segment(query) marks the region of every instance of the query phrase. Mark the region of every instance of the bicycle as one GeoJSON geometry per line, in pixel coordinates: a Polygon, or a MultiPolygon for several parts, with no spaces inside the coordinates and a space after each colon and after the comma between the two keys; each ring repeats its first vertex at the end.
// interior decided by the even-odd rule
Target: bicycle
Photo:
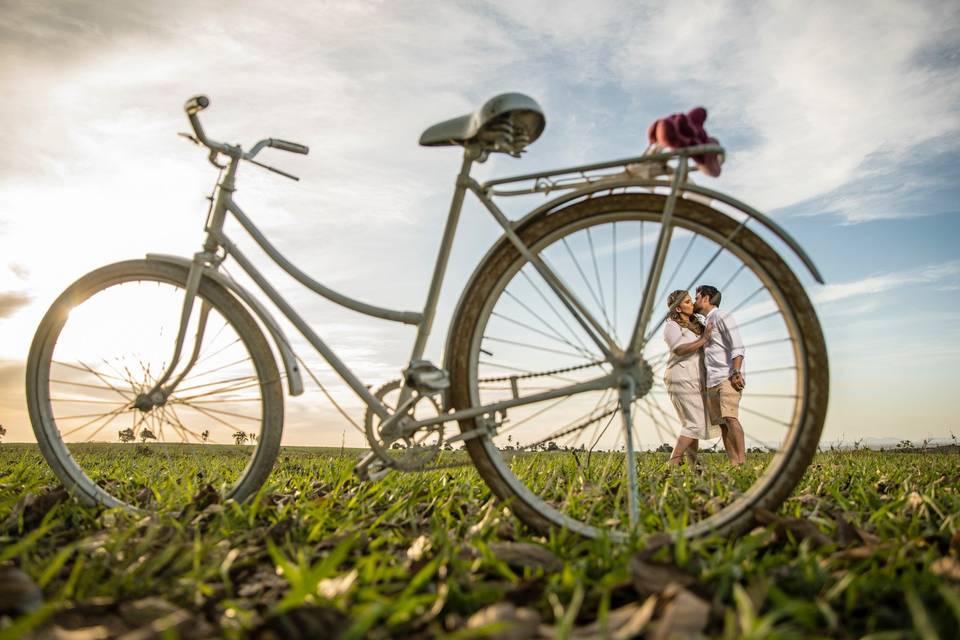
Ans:
{"type": "MultiPolygon", "coordinates": [[[[283,425],[283,379],[291,396],[304,391],[300,361],[271,311],[227,272],[224,261],[232,259],[368,407],[363,426],[371,450],[355,467],[360,477],[375,480],[392,470],[430,470],[472,463],[490,488],[524,522],[540,531],[563,526],[585,536],[623,539],[661,526],[691,537],[711,532],[737,533],[750,525],[756,508],[775,509],[796,485],[816,451],[827,405],[827,355],[820,327],[803,285],[762,233],[787,245],[819,283],[824,281],[806,254],[786,232],[759,211],[720,192],[693,183],[691,156],[725,152],[719,143],[671,150],[652,146],[640,156],[477,183],[470,169],[496,152],[519,157],[543,132],[546,120],[537,102],[521,94],[502,94],[472,114],[437,124],[421,135],[422,146],[463,146],[463,156],[423,312],[399,311],[365,303],[328,288],[293,265],[264,236],[234,200],[238,167],[244,161],[293,177],[254,158],[266,147],[306,155],[307,146],[268,137],[247,150],[208,138],[198,117],[210,100],[198,95],[184,105],[193,133],[184,135],[209,151],[208,160],[219,170],[205,224],[203,248],[190,258],[157,254],[105,266],[80,278],[55,301],[39,325],[28,356],[27,402],[40,449],[61,481],[86,503],[146,511],[181,506],[205,486],[241,502],[263,486],[278,455],[283,425]],[[763,405],[743,408],[753,419],[777,426],[748,429],[765,453],[754,453],[756,478],[740,473],[725,491],[698,503],[699,520],[675,512],[699,496],[670,492],[653,438],[666,442],[675,430],[657,377],[667,355],[655,336],[667,315],[659,308],[677,277],[692,285],[725,273],[724,295],[741,300],[735,307],[747,345],[752,399],[763,405]],[[418,327],[409,362],[401,378],[372,392],[327,345],[223,231],[230,214],[276,264],[312,292],[362,314],[418,327]],[[467,282],[450,322],[442,367],[423,358],[466,192],[471,192],[504,230],[467,282]],[[558,193],[517,221],[510,221],[493,198],[558,193]],[[686,261],[697,242],[708,248],[706,263],[686,261]],[[450,448],[462,442],[470,462],[450,448]],[[117,437],[124,446],[104,438],[118,426],[117,437]]],[[[706,465],[723,475],[722,462],[706,465]]]]}

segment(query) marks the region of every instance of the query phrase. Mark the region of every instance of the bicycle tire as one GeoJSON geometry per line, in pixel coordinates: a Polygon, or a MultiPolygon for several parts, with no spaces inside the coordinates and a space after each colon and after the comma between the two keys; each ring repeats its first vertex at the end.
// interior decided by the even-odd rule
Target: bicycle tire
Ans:
{"type": "MultiPolygon", "coordinates": [[[[681,528],[680,535],[691,538],[711,533],[738,534],[751,526],[756,508],[775,510],[797,485],[817,449],[827,407],[829,378],[826,348],[818,319],[800,281],[774,249],[740,222],[698,201],[679,198],[673,215],[676,226],[713,239],[734,234],[728,251],[742,259],[768,288],[771,297],[779,298],[786,323],[792,323],[797,333],[798,390],[802,391],[802,400],[796,400],[795,421],[764,476],[720,511],[703,520],[681,528]]],[[[456,410],[478,406],[478,361],[482,333],[506,279],[512,278],[524,261],[513,245],[502,238],[476,269],[459,302],[452,319],[445,361],[453,382],[446,401],[456,410]]],[[[466,440],[466,448],[476,468],[496,496],[506,503],[521,520],[536,530],[547,531],[556,527],[567,527],[587,537],[609,536],[623,541],[633,534],[623,529],[607,530],[570,518],[542,500],[510,470],[508,459],[488,435],[466,440]]],[[[591,220],[611,219],[659,221],[666,197],[656,193],[626,193],[592,197],[527,219],[515,229],[527,246],[539,252],[550,237],[563,236],[564,230],[579,225],[589,228],[591,220]]],[[[459,421],[461,433],[477,429],[479,423],[475,418],[459,421]]]]}
{"type": "MultiPolygon", "coordinates": [[[[93,477],[78,461],[84,454],[76,454],[70,449],[79,450],[79,445],[66,442],[57,421],[52,386],[62,384],[51,377],[54,353],[75,308],[104,292],[119,291],[125,286],[155,283],[157,292],[170,290],[170,299],[182,303],[188,269],[179,265],[147,260],[131,260],[101,267],[81,277],[64,291],[49,308],[38,327],[29,352],[26,375],[27,404],[39,448],[61,482],[84,503],[145,511],[144,504],[133,504],[128,495],[119,495],[117,478],[93,477]]],[[[200,282],[193,316],[197,317],[200,300],[210,303],[211,312],[223,318],[223,330],[236,332],[240,353],[247,352],[255,381],[244,387],[259,392],[259,399],[252,398],[259,406],[259,418],[237,414],[236,424],[242,416],[259,423],[259,434],[252,449],[243,448],[233,467],[246,463],[235,478],[227,478],[221,486],[223,499],[245,500],[258,490],[266,480],[278,455],[283,425],[284,402],[279,373],[270,347],[258,325],[243,305],[220,285],[204,277],[200,282]]],[[[202,415],[228,417],[227,412],[211,408],[212,400],[207,400],[202,415]]],[[[238,395],[241,384],[227,384],[221,388],[226,395],[238,395]]],[[[173,461],[169,448],[181,445],[172,443],[165,449],[156,449],[173,461]]],[[[203,444],[192,444],[195,460],[199,460],[196,447],[207,447],[206,435],[203,444]]],[[[112,449],[118,460],[128,449],[112,449]]],[[[198,466],[198,488],[205,471],[198,466]]],[[[163,344],[172,354],[172,337],[163,344]]],[[[134,393],[119,387],[125,399],[134,393]]],[[[185,349],[181,365],[191,353],[185,349]]],[[[155,295],[150,287],[145,298],[155,295]]],[[[219,455],[228,448],[215,448],[219,455]]],[[[181,430],[180,434],[187,441],[188,434],[181,430]]],[[[158,482],[167,482],[170,478],[158,478],[158,482]]],[[[136,417],[136,408],[129,412],[136,417]]]]}

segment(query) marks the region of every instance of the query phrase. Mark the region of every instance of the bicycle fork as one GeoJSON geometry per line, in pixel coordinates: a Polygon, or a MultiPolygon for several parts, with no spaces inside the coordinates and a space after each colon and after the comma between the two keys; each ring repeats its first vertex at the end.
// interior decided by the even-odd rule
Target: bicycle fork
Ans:
{"type": "Polygon", "coordinates": [[[178,333],[170,363],[149,392],[141,393],[135,400],[134,406],[142,411],[148,411],[153,408],[164,404],[177,385],[186,377],[198,360],[202,345],[202,341],[211,305],[205,299],[201,304],[192,353],[184,368],[170,384],[166,385],[176,370],[179,364],[200,283],[205,271],[211,268],[215,269],[224,258],[216,254],[219,248],[215,236],[222,228],[235,184],[235,176],[240,158],[232,158],[229,166],[215,165],[227,170],[224,175],[218,179],[214,192],[210,197],[211,204],[208,210],[205,228],[208,233],[201,252],[195,252],[187,277],[178,333]]]}

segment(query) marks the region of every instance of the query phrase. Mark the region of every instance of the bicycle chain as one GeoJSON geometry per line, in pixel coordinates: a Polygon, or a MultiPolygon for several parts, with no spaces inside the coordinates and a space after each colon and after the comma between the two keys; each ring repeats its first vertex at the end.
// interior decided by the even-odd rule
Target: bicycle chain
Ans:
{"type": "Polygon", "coordinates": [[[542,372],[534,372],[513,376],[508,376],[489,378],[478,379],[478,383],[499,382],[509,381],[515,379],[517,380],[548,376],[579,370],[591,367],[597,366],[606,362],[606,360],[597,360],[585,364],[559,369],[542,372]]]}
{"type": "Polygon", "coordinates": [[[580,430],[584,429],[608,416],[612,415],[619,410],[619,405],[597,416],[587,418],[582,422],[572,426],[557,433],[551,434],[549,437],[525,446],[524,449],[534,447],[552,441],[580,430]]]}

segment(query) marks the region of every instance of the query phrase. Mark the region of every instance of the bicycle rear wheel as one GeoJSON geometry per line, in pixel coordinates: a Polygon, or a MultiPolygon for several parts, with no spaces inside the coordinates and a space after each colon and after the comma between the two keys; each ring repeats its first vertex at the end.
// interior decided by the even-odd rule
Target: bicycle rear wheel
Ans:
{"type": "Polygon", "coordinates": [[[257,490],[268,476],[279,449],[283,417],[283,398],[279,374],[270,347],[250,314],[228,291],[208,279],[201,280],[179,365],[168,384],[177,378],[195,354],[193,365],[164,402],[148,407],[141,400],[163,374],[172,355],[178,331],[188,269],[182,266],[137,259],[105,266],[80,278],[57,299],[41,321],[31,346],[27,369],[27,404],[40,450],[65,486],[86,502],[151,511],[183,508],[203,492],[207,503],[212,488],[220,497],[243,500],[257,490]],[[202,309],[209,309],[202,332],[199,323],[202,309]]]}
{"type": "MultiPolygon", "coordinates": [[[[674,229],[638,368],[649,366],[653,373],[653,387],[638,392],[631,405],[630,435],[635,448],[636,489],[629,484],[625,436],[616,387],[512,408],[491,435],[466,440],[466,447],[477,469],[495,493],[527,524],[541,530],[562,526],[586,536],[624,539],[637,532],[678,531],[688,538],[712,532],[738,532],[749,526],[756,507],[776,508],[798,482],[816,450],[827,406],[828,376],[826,350],[817,318],[801,283],[775,251],[741,222],[702,203],[682,198],[675,203],[674,229]],[[661,329],[670,290],[714,283],[723,293],[723,307],[737,318],[746,348],[746,385],[740,415],[749,448],[745,467],[733,469],[717,445],[712,453],[701,453],[697,470],[666,465],[681,426],[662,379],[667,356],[661,329]],[[628,513],[631,490],[639,506],[639,518],[632,527],[628,513]]],[[[530,264],[505,240],[486,256],[464,293],[452,322],[446,364],[451,376],[450,404],[458,410],[551,390],[597,377],[614,370],[530,264]]],[[[516,232],[560,277],[622,347],[628,339],[639,310],[666,198],[660,194],[630,193],[589,198],[528,220],[516,232]]],[[[460,421],[461,432],[478,429],[477,420],[460,421]]]]}

